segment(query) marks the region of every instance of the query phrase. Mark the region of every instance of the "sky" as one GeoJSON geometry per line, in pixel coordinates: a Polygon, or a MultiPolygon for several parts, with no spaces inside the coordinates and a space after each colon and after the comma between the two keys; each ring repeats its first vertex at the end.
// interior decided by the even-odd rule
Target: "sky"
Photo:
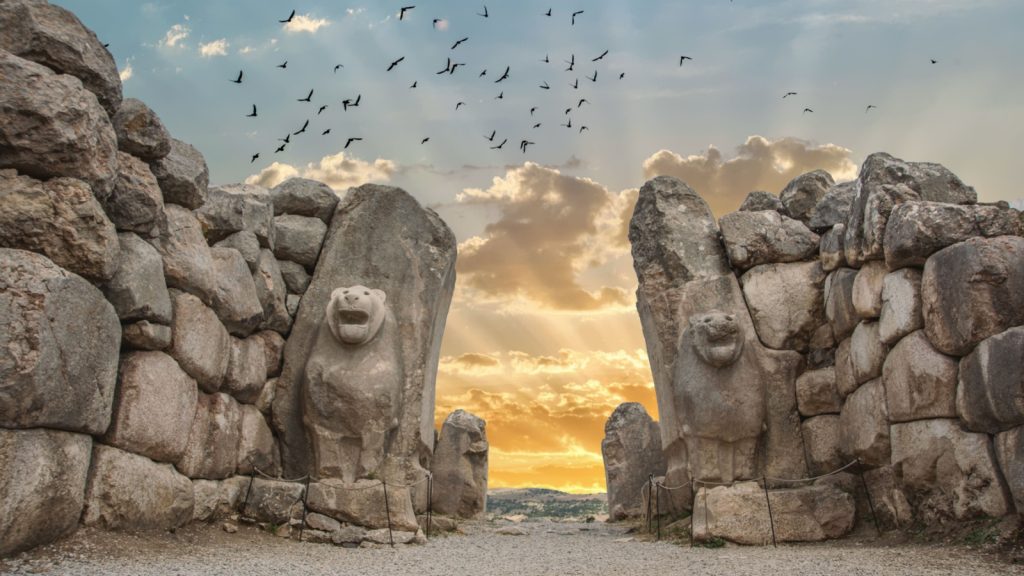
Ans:
{"type": "Polygon", "coordinates": [[[716,0],[700,1],[496,0],[484,1],[212,0],[55,0],[92,28],[115,56],[127,96],[139,98],[154,109],[174,136],[199,148],[209,164],[212,185],[245,181],[270,186],[296,174],[325,181],[338,192],[368,182],[400,186],[445,218],[459,240],[458,283],[442,347],[437,396],[437,424],[452,410],[462,407],[488,420],[491,487],[544,486],[575,492],[605,491],[600,448],[604,422],[619,402],[639,401],[656,417],[653,384],[635,306],[635,284],[626,232],[638,188],[661,173],[680,177],[701,194],[719,216],[734,210],[750,190],[778,192],[795,176],[814,169],[827,169],[837,181],[853,179],[866,155],[882,150],[907,160],[941,162],[977,189],[982,202],[1020,198],[1015,147],[1024,137],[1024,76],[1020,72],[1024,3],[1008,0],[716,0]],[[278,153],[279,139],[299,130],[307,119],[310,125],[278,153]],[[343,99],[361,101],[344,111],[343,99]],[[415,3],[400,20],[399,8],[415,3]]]}

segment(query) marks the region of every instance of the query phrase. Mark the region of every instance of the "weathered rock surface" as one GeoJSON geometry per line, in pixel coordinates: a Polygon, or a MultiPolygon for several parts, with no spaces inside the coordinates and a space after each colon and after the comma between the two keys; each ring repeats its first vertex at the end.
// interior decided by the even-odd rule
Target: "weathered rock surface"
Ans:
{"type": "Polygon", "coordinates": [[[119,248],[115,229],[86,183],[72,178],[56,178],[43,182],[18,174],[12,170],[0,170],[0,246],[27,250],[43,254],[63,268],[96,282],[109,280],[117,269],[119,248]]]}
{"type": "Polygon", "coordinates": [[[927,260],[922,278],[923,313],[926,333],[934,346],[943,353],[959,356],[967,355],[978,342],[1012,327],[1024,324],[1024,237],[1004,236],[990,239],[974,238],[941,250],[927,260]]]}
{"type": "Polygon", "coordinates": [[[238,452],[237,473],[241,475],[249,474],[253,471],[254,467],[267,475],[276,476],[280,474],[280,460],[276,444],[271,431],[265,419],[256,407],[242,404],[238,452]]]}
{"type": "Polygon", "coordinates": [[[233,234],[220,241],[213,244],[213,247],[220,248],[231,248],[237,250],[243,257],[251,272],[255,273],[258,267],[261,250],[258,239],[252,232],[246,231],[242,231],[233,234]]]}
{"type": "Polygon", "coordinates": [[[169,155],[171,148],[171,137],[157,115],[143,102],[134,98],[126,98],[111,119],[117,136],[119,148],[123,151],[147,161],[154,161],[169,155]]]}
{"type": "Polygon", "coordinates": [[[785,206],[790,217],[808,224],[815,217],[817,208],[828,192],[835,185],[832,176],[824,170],[815,170],[799,176],[789,183],[780,194],[780,200],[785,206]]]}
{"type": "Polygon", "coordinates": [[[274,377],[280,374],[285,344],[285,338],[275,331],[266,330],[254,334],[251,338],[259,340],[263,344],[264,358],[264,365],[266,369],[266,378],[274,377]]]}
{"type": "Polygon", "coordinates": [[[815,331],[826,322],[823,297],[823,286],[826,276],[819,262],[788,264],[769,264],[757,266],[746,272],[739,280],[758,336],[763,344],[769,348],[806,351],[815,331]]]}
{"type": "Polygon", "coordinates": [[[843,456],[847,461],[857,457],[865,466],[874,467],[888,465],[890,461],[891,445],[885,394],[885,389],[881,380],[876,379],[861,386],[846,398],[840,416],[840,443],[843,456]]]}
{"type": "Polygon", "coordinates": [[[255,402],[260,394],[266,379],[266,354],[264,340],[255,336],[242,339],[232,337],[227,369],[221,390],[230,394],[240,402],[250,404],[255,402]]]}
{"type": "Polygon", "coordinates": [[[121,321],[127,322],[145,320],[163,324],[170,323],[172,316],[172,306],[164,280],[162,257],[153,247],[132,233],[120,233],[118,237],[120,249],[120,264],[115,274],[103,287],[104,294],[114,307],[121,321]]]}
{"type": "Polygon", "coordinates": [[[964,519],[982,516],[1000,517],[1009,511],[1006,487],[997,468],[990,437],[985,434],[968,433],[962,430],[955,419],[935,419],[896,424],[892,425],[892,465],[900,470],[906,495],[925,522],[950,518],[964,519]]]}
{"type": "Polygon", "coordinates": [[[192,481],[194,498],[193,521],[209,521],[228,517],[236,511],[248,485],[249,478],[234,477],[223,481],[197,480],[192,481]]]}
{"type": "Polygon", "coordinates": [[[194,380],[181,370],[173,358],[162,352],[132,352],[124,355],[121,360],[118,391],[111,425],[104,438],[105,443],[159,462],[175,463],[183,455],[195,414],[198,394],[194,380]]]}
{"type": "Polygon", "coordinates": [[[605,472],[610,520],[619,520],[642,515],[641,489],[648,481],[649,475],[664,476],[666,469],[665,459],[661,449],[661,441],[659,425],[648,414],[641,404],[634,402],[620,404],[613,412],[605,425],[605,437],[601,444],[605,472]]]}
{"type": "MultiPolygon", "coordinates": [[[[855,518],[855,505],[852,496],[830,485],[817,485],[799,488],[771,491],[770,496],[776,539],[781,542],[820,541],[844,536],[852,530],[855,518]]],[[[694,508],[703,512],[694,515],[694,538],[699,541],[707,540],[713,536],[741,544],[762,545],[772,541],[772,527],[769,523],[768,504],[763,490],[754,482],[728,487],[719,487],[699,490],[694,508]]]]}
{"type": "Polygon", "coordinates": [[[92,444],[91,436],[58,431],[41,429],[19,431],[0,429],[0,539],[0,557],[51,542],[76,530],[82,510],[92,444]]]}
{"type": "Polygon", "coordinates": [[[801,425],[803,440],[809,473],[813,476],[823,475],[837,470],[847,463],[843,457],[841,447],[841,435],[840,416],[828,414],[810,418],[804,421],[801,425]]]}
{"type": "Polygon", "coordinates": [[[191,478],[214,479],[224,479],[234,474],[238,459],[240,429],[242,413],[237,402],[231,397],[223,393],[209,395],[200,393],[196,407],[195,414],[184,453],[175,466],[181,473],[191,478]]]}
{"type": "Polygon", "coordinates": [[[213,262],[215,285],[212,301],[212,307],[226,329],[233,335],[244,338],[256,330],[263,320],[263,310],[253,277],[241,254],[236,250],[229,248],[212,248],[210,252],[213,262]]]}
{"type": "Polygon", "coordinates": [[[839,395],[836,385],[836,371],[834,366],[815,370],[809,370],[797,378],[795,386],[796,396],[800,414],[804,416],[814,416],[822,414],[839,414],[843,398],[839,395]]]}
{"type": "Polygon", "coordinates": [[[803,456],[804,450],[795,390],[795,382],[798,374],[803,370],[804,360],[799,353],[791,351],[777,351],[765,350],[761,365],[760,376],[765,383],[766,401],[764,452],[765,456],[764,473],[771,477],[794,478],[807,477],[807,464],[803,456]]]}
{"type": "Polygon", "coordinates": [[[735,212],[722,217],[720,221],[722,239],[732,266],[740,270],[745,270],[760,264],[793,262],[810,259],[816,255],[820,238],[799,221],[781,215],[774,211],[762,211],[758,212],[735,212]]]}
{"type": "Polygon", "coordinates": [[[837,224],[826,232],[822,234],[819,246],[820,259],[824,270],[830,272],[846,265],[845,252],[843,246],[843,240],[845,233],[845,225],[841,224],[837,224]]]}
{"type": "Polygon", "coordinates": [[[259,328],[263,330],[272,330],[282,334],[287,334],[291,326],[292,320],[288,312],[286,303],[287,293],[287,288],[277,261],[271,251],[264,249],[259,254],[256,267],[253,273],[253,280],[258,300],[262,308],[263,313],[259,328]]]}
{"type": "Polygon", "coordinates": [[[300,295],[305,292],[311,280],[310,276],[303,266],[294,262],[283,260],[278,262],[281,274],[287,288],[288,293],[300,295]]]}
{"type": "Polygon", "coordinates": [[[240,231],[249,231],[256,235],[262,247],[274,249],[275,235],[273,216],[274,211],[269,190],[259,186],[244,184],[236,184],[210,188],[206,202],[196,210],[196,215],[201,223],[206,237],[212,242],[216,242],[240,231]]]}
{"type": "Polygon", "coordinates": [[[902,422],[929,418],[956,417],[956,404],[958,365],[955,359],[941,354],[933,348],[922,331],[917,331],[900,340],[886,358],[883,371],[883,380],[886,392],[886,402],[890,422],[902,422]]]}
{"type": "MultiPolygon", "coordinates": [[[[116,136],[106,113],[92,93],[83,88],[81,81],[71,76],[56,74],[48,68],[13,55],[0,48],[0,78],[4,78],[4,90],[0,91],[0,168],[14,168],[23,174],[42,179],[64,176],[86,181],[97,195],[109,193],[116,175],[117,163],[117,147],[116,136]]],[[[21,26],[3,26],[4,31],[21,26]]]]}
{"type": "Polygon", "coordinates": [[[276,242],[273,254],[279,259],[296,262],[311,270],[315,267],[328,228],[319,218],[290,215],[284,215],[273,218],[273,225],[276,231],[276,242]]]}
{"type": "Polygon", "coordinates": [[[913,519],[913,511],[900,482],[892,466],[886,466],[865,471],[863,477],[871,496],[874,513],[882,529],[891,528],[897,528],[908,525],[913,519]]]}
{"type": "Polygon", "coordinates": [[[192,293],[199,297],[205,302],[212,302],[216,284],[214,263],[211,251],[203,236],[200,224],[188,209],[168,204],[165,208],[168,221],[168,229],[166,234],[148,240],[157,250],[163,258],[164,274],[168,286],[192,293]]]}
{"type": "Polygon", "coordinates": [[[179,292],[171,295],[174,309],[173,338],[170,353],[177,361],[183,370],[193,378],[204,392],[211,393],[219,390],[227,370],[230,354],[231,343],[230,336],[215,314],[193,295],[179,292]]]}
{"type": "Polygon", "coordinates": [[[21,57],[43,65],[59,73],[77,77],[97,98],[108,114],[113,115],[119,108],[122,102],[122,86],[117,67],[112,57],[93,32],[84,26],[74,14],[58,6],[37,0],[5,0],[0,19],[0,26],[5,32],[0,38],[0,48],[21,57]]]}
{"type": "Polygon", "coordinates": [[[845,225],[849,217],[852,205],[858,193],[858,180],[837,184],[832,186],[818,202],[808,223],[809,227],[813,230],[827,229],[841,224],[845,225]]]}
{"type": "Polygon", "coordinates": [[[286,298],[286,307],[290,316],[294,319],[297,315],[301,301],[301,296],[293,294],[288,294],[286,298]]]}
{"type": "Polygon", "coordinates": [[[394,334],[400,343],[400,359],[393,369],[400,369],[401,405],[389,451],[388,480],[397,483],[409,483],[423,477],[418,463],[420,456],[432,453],[434,441],[433,419],[435,382],[440,342],[454,285],[456,242],[450,230],[434,212],[422,208],[410,195],[396,188],[368,185],[350,190],[343,202],[339,204],[316,269],[316,274],[306,293],[285,349],[285,364],[279,380],[273,409],[274,425],[280,436],[285,474],[291,476],[304,474],[311,469],[311,452],[303,420],[302,405],[303,383],[307,362],[333,291],[340,286],[364,285],[386,292],[387,305],[400,313],[403,321],[401,333],[394,334]]]}
{"type": "Polygon", "coordinates": [[[788,215],[786,208],[783,203],[778,197],[771,193],[766,191],[753,191],[746,196],[738,211],[757,211],[772,210],[784,215],[788,215]]]}
{"type": "Polygon", "coordinates": [[[864,264],[857,273],[854,282],[852,295],[854,308],[858,316],[863,319],[874,319],[880,316],[883,303],[882,299],[883,283],[885,276],[888,272],[884,263],[880,261],[871,261],[864,264]]]}
{"type": "Polygon", "coordinates": [[[256,406],[258,410],[266,416],[270,416],[272,411],[273,402],[276,395],[277,382],[278,378],[271,378],[265,383],[260,395],[254,405],[256,406]]]}
{"type": "Polygon", "coordinates": [[[118,231],[131,231],[144,236],[155,237],[165,232],[167,227],[167,221],[162,194],[156,180],[147,164],[141,160],[123,152],[118,152],[118,169],[112,192],[108,195],[101,195],[99,199],[105,212],[118,231]]]}
{"type": "Polygon", "coordinates": [[[884,243],[886,263],[891,270],[909,266],[923,266],[930,255],[944,248],[973,237],[992,237],[1020,234],[1021,223],[1017,212],[991,205],[957,205],[932,202],[920,202],[910,201],[894,208],[888,220],[884,243]]]}
{"type": "Polygon", "coordinates": [[[194,499],[192,483],[169,464],[158,464],[144,457],[100,444],[95,444],[93,451],[82,523],[87,526],[98,526],[109,529],[155,529],[172,530],[189,522],[193,515],[194,499]]]}
{"type": "Polygon", "coordinates": [[[1024,326],[1008,330],[984,340],[967,356],[959,361],[959,385],[956,391],[956,411],[970,430],[981,432],[996,433],[1024,424],[1024,370],[1022,364],[1024,357],[1024,326]]]}
{"type": "Polygon", "coordinates": [[[1024,515],[1024,425],[1001,433],[995,436],[994,441],[995,452],[1003,477],[1006,481],[1018,515],[1024,515]]]}
{"type": "Polygon", "coordinates": [[[839,394],[844,398],[857,389],[859,385],[854,375],[851,354],[852,339],[848,338],[840,342],[836,349],[834,366],[836,378],[836,388],[839,394]]]}
{"type": "MultiPolygon", "coordinates": [[[[371,529],[388,528],[388,519],[385,510],[385,494],[383,485],[377,480],[360,480],[353,484],[314,482],[309,485],[308,505],[309,509],[340,521],[356,524],[371,529]]],[[[387,504],[390,511],[393,530],[418,531],[418,524],[414,513],[409,489],[390,485],[387,490],[387,504]]]]}
{"type": "Polygon", "coordinates": [[[244,479],[245,485],[241,507],[242,516],[251,517],[258,521],[272,523],[278,525],[288,524],[291,519],[301,518],[302,512],[302,504],[305,488],[303,483],[266,480],[258,477],[253,480],[249,490],[249,478],[241,477],[236,478],[244,479]]]}
{"type": "Polygon", "coordinates": [[[171,345],[173,333],[171,327],[152,323],[145,320],[122,326],[122,348],[148,351],[167,350],[171,345]]]}
{"type": "Polygon", "coordinates": [[[170,150],[167,155],[151,163],[152,172],[157,179],[166,202],[177,204],[190,209],[196,209],[203,205],[208,195],[209,171],[205,159],[199,151],[189,144],[172,138],[170,142],[170,150]]]}
{"type": "Polygon", "coordinates": [[[438,513],[463,518],[475,518],[481,516],[486,510],[488,467],[488,446],[484,420],[461,409],[450,414],[443,424],[435,450],[431,469],[434,479],[433,507],[438,513]]]}
{"type": "Polygon", "coordinates": [[[891,345],[908,334],[924,327],[922,312],[921,281],[921,271],[913,268],[904,268],[888,274],[883,278],[882,305],[879,322],[879,336],[884,344],[891,345]]]}
{"type": "Polygon", "coordinates": [[[91,434],[102,434],[109,424],[116,380],[121,331],[116,312],[99,290],[83,279],[60,268],[44,256],[25,251],[0,248],[0,427],[16,428],[45,427],[91,434]]]}
{"type": "Polygon", "coordinates": [[[270,190],[271,194],[275,215],[289,214],[319,218],[326,224],[329,224],[339,200],[338,195],[326,184],[313,180],[302,178],[290,178],[270,190]]]}
{"type": "Polygon", "coordinates": [[[835,339],[840,341],[852,335],[860,321],[853,304],[853,287],[857,274],[857,270],[846,268],[840,268],[829,275],[825,285],[825,309],[826,317],[831,325],[835,339]]]}
{"type": "Polygon", "coordinates": [[[851,338],[850,357],[855,381],[860,384],[878,377],[882,374],[882,370],[888,349],[881,341],[879,334],[879,322],[861,322],[855,330],[851,338]]]}

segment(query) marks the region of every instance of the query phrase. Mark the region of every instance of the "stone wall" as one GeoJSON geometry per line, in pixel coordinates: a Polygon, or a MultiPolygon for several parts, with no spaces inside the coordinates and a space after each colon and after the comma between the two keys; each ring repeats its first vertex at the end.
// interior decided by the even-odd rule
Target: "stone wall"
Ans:
{"type": "MultiPolygon", "coordinates": [[[[402,317],[400,415],[383,443],[388,459],[410,464],[365,472],[398,484],[411,483],[413,473],[428,467],[433,447],[434,382],[438,350],[454,282],[455,240],[443,222],[402,190],[370,186],[350,191],[343,201],[325,184],[294,178],[271,190],[249,185],[210,186],[207,164],[198,149],[171,137],[155,113],[139,100],[124,99],[113,57],[73,14],[42,0],[11,0],[0,3],[0,274],[0,556],[63,537],[81,524],[112,529],[167,529],[237,511],[263,522],[288,525],[304,495],[303,484],[266,479],[313,474],[304,453],[288,444],[307,442],[285,351],[299,357],[322,322],[332,289],[359,284],[388,290],[391,308],[402,317]]],[[[310,507],[321,513],[320,529],[340,543],[379,538],[384,504],[380,481],[359,480],[374,485],[353,497],[327,485],[310,487],[310,507]],[[331,521],[343,536],[332,536],[331,521]]],[[[388,491],[397,529],[416,532],[414,493],[397,485],[388,491]]]]}
{"type": "MultiPolygon", "coordinates": [[[[643,185],[629,230],[638,280],[638,307],[652,364],[661,421],[661,438],[668,464],[668,485],[688,484],[694,480],[736,481],[755,480],[782,488],[782,479],[821,475],[858,460],[847,472],[863,473],[883,526],[941,522],[1024,512],[1024,243],[1021,213],[1003,204],[978,204],[976,192],[940,164],[906,162],[880,152],[867,157],[856,181],[837,184],[821,170],[800,176],[776,196],[763,192],[751,193],[739,211],[716,220],[698,194],[676,178],[658,177],[643,185]],[[742,439],[729,430],[752,423],[756,441],[752,468],[734,467],[746,457],[742,439]],[[727,341],[740,360],[714,361],[727,341]],[[751,369],[738,368],[750,348],[756,353],[751,369]],[[732,459],[727,475],[721,454],[732,459]]],[[[727,505],[728,489],[711,490],[720,510],[743,510],[741,485],[727,505]]],[[[818,481],[851,493],[858,482],[833,479],[818,481]]],[[[680,512],[691,507],[693,494],[672,502],[680,512]]],[[[799,497],[804,503],[822,500],[810,492],[799,497]]]]}

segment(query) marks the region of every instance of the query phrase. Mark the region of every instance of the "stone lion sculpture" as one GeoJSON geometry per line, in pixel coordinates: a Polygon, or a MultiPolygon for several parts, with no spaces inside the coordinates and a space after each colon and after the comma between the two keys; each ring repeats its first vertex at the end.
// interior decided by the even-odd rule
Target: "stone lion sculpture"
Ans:
{"type": "Polygon", "coordinates": [[[303,402],[303,420],[313,448],[314,476],[318,478],[340,478],[348,483],[376,472],[384,460],[389,434],[397,427],[402,395],[402,368],[400,364],[396,320],[386,304],[386,294],[381,290],[358,286],[336,288],[332,293],[304,371],[303,402]]]}
{"type": "Polygon", "coordinates": [[[756,457],[758,440],[765,427],[765,390],[753,349],[747,345],[744,331],[734,315],[716,310],[691,316],[688,327],[681,336],[674,374],[673,388],[687,449],[691,475],[696,479],[727,482],[755,477],[756,472],[756,457]]]}

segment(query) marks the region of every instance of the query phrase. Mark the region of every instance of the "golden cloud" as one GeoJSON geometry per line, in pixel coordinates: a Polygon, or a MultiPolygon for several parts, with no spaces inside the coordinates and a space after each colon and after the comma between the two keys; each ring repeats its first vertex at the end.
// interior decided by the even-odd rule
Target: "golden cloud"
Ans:
{"type": "Polygon", "coordinates": [[[304,177],[320,181],[329,185],[337,192],[344,192],[347,188],[369,183],[380,183],[387,182],[397,169],[396,165],[393,161],[379,158],[372,162],[346,156],[345,151],[321,158],[317,163],[308,163],[301,171],[294,166],[284,163],[275,162],[258,173],[245,178],[245,183],[271,188],[292,177],[300,175],[304,177]]]}

